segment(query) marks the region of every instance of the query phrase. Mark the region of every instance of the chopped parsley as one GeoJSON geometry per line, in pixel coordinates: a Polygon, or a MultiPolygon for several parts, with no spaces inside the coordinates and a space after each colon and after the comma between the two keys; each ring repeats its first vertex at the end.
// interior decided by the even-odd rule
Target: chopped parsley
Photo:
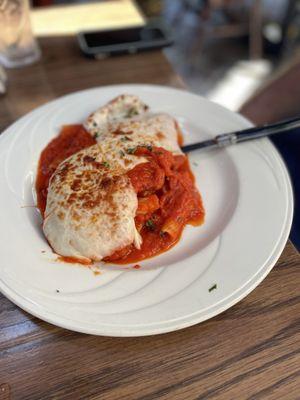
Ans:
{"type": "Polygon", "coordinates": [[[216,289],[217,289],[217,284],[215,283],[214,285],[210,287],[208,291],[210,292],[216,289]]]}
{"type": "Polygon", "coordinates": [[[99,136],[99,132],[96,132],[94,135],[94,139],[97,139],[99,136]]]}
{"type": "Polygon", "coordinates": [[[109,163],[105,161],[105,162],[100,163],[105,167],[108,168],[110,168],[110,164],[109,163]]]}
{"type": "Polygon", "coordinates": [[[144,144],[140,145],[139,145],[135,147],[127,148],[127,150],[126,150],[128,154],[134,154],[138,147],[139,148],[146,148],[150,151],[152,151],[153,148],[152,145],[144,144]]]}
{"type": "Polygon", "coordinates": [[[134,116],[137,115],[138,115],[138,111],[134,108],[130,108],[132,109],[129,109],[127,115],[129,118],[134,116]]]}
{"type": "Polygon", "coordinates": [[[146,221],[145,226],[150,230],[155,230],[156,227],[155,224],[152,219],[150,219],[146,221]]]}
{"type": "Polygon", "coordinates": [[[127,148],[127,150],[126,150],[128,154],[134,154],[136,150],[136,147],[130,147],[132,148],[127,148]]]}
{"type": "Polygon", "coordinates": [[[127,141],[131,141],[131,139],[127,136],[125,136],[121,138],[122,143],[123,142],[127,141]]]}
{"type": "Polygon", "coordinates": [[[121,149],[119,153],[121,157],[124,157],[125,156],[125,152],[122,150],[121,149]]]}

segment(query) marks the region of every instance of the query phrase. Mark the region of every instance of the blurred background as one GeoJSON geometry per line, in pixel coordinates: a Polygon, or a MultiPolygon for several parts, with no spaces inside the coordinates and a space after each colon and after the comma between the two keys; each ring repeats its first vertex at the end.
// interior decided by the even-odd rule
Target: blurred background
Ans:
{"type": "MultiPolygon", "coordinates": [[[[297,58],[300,40],[300,0],[136,0],[135,3],[144,20],[162,19],[171,27],[174,39],[174,45],[164,50],[167,57],[173,67],[181,76],[189,89],[233,110],[238,110],[268,79],[285,65],[297,58]]],[[[33,0],[33,23],[36,34],[41,35],[61,32],[81,30],[87,28],[117,28],[141,23],[138,17],[124,8],[119,14],[119,22],[111,5],[116,5],[116,1],[102,0],[95,1],[77,0],[33,0]],[[72,26],[61,27],[59,21],[52,19],[48,8],[57,5],[88,4],[103,3],[103,7],[99,12],[97,24],[94,13],[89,17],[85,11],[82,15],[82,21],[74,20],[72,26]]]]}

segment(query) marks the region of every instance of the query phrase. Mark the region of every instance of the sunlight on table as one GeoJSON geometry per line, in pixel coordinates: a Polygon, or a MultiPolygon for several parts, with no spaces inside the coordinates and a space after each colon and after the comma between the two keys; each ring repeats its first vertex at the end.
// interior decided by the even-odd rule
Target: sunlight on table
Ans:
{"type": "Polygon", "coordinates": [[[53,6],[31,10],[31,17],[34,34],[38,36],[69,35],[77,34],[76,32],[96,29],[119,28],[130,26],[140,26],[144,24],[144,19],[140,12],[131,0],[113,0],[113,1],[101,3],[92,3],[69,6],[53,6]]]}

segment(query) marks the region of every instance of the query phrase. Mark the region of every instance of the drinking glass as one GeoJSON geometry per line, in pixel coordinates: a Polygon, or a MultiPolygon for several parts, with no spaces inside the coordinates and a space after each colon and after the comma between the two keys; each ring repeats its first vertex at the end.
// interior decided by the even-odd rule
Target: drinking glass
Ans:
{"type": "Polygon", "coordinates": [[[31,30],[30,17],[30,9],[29,0],[0,0],[0,63],[8,68],[19,67],[30,64],[36,61],[40,58],[40,50],[31,30]]]}

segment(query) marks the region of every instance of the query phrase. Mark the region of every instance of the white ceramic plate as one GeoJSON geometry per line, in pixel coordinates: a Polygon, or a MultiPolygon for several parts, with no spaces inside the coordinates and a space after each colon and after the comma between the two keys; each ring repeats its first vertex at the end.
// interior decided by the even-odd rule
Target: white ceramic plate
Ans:
{"type": "Polygon", "coordinates": [[[206,209],[206,223],[200,227],[187,227],[179,244],[167,253],[141,263],[142,269],[134,270],[106,267],[96,277],[92,271],[85,267],[57,262],[41,232],[41,218],[34,207],[26,207],[34,204],[33,188],[37,163],[42,149],[58,132],[62,125],[81,122],[93,110],[119,94],[130,93],[138,95],[155,111],[165,111],[177,118],[183,128],[186,143],[207,139],[217,134],[249,127],[250,123],[242,117],[191,93],[165,87],[142,85],[117,85],[83,91],[60,98],[37,109],[19,120],[0,136],[0,209],[1,214],[0,237],[0,290],[13,302],[30,313],[44,320],[65,328],[92,334],[116,336],[135,336],[155,334],[172,331],[195,324],[217,315],[242,299],[257,286],[273,267],[285,245],[290,229],[293,210],[293,201],[291,185],[284,163],[271,143],[266,139],[237,145],[227,149],[204,154],[196,152],[190,155],[191,163],[206,209]],[[215,283],[218,288],[209,291],[215,283]]]}

